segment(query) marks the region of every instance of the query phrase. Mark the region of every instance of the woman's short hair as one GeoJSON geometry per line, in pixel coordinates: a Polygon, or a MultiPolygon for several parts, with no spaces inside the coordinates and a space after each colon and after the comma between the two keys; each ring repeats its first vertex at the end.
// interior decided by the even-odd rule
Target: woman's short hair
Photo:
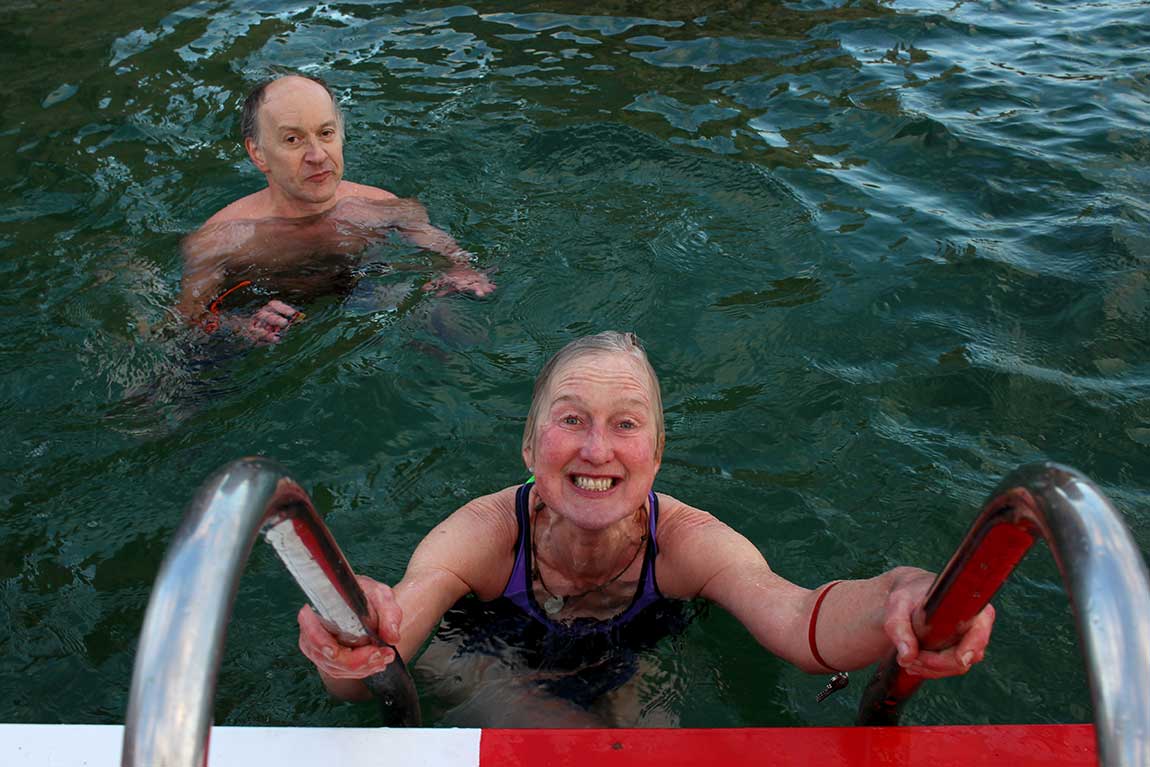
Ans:
{"type": "Polygon", "coordinates": [[[526,450],[532,447],[547,390],[557,371],[567,364],[583,357],[597,354],[622,352],[633,356],[641,362],[650,379],[655,414],[656,436],[656,458],[661,459],[665,441],[665,424],[659,382],[640,339],[633,332],[604,331],[600,333],[575,339],[567,344],[551,357],[541,370],[535,381],[531,403],[523,434],[522,449],[526,450]]]}

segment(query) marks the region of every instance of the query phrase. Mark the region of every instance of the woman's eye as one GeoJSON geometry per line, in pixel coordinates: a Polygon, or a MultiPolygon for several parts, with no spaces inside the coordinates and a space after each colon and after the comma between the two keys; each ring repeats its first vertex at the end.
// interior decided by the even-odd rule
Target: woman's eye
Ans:
{"type": "Polygon", "coordinates": [[[579,421],[578,416],[568,415],[569,416],[564,416],[561,420],[562,423],[566,425],[578,425],[579,421]]]}
{"type": "Polygon", "coordinates": [[[626,420],[619,423],[619,428],[621,429],[628,430],[636,428],[637,424],[632,421],[626,420]]]}

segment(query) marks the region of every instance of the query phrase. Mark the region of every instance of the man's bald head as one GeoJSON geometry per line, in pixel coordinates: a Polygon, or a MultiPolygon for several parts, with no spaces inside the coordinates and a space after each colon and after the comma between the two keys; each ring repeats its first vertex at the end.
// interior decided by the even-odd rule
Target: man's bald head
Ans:
{"type": "Polygon", "coordinates": [[[344,129],[344,122],[343,115],[336,97],[328,84],[321,78],[304,74],[290,74],[268,79],[260,83],[249,93],[244,102],[241,120],[241,129],[242,139],[252,139],[257,145],[259,141],[259,115],[260,107],[266,99],[268,88],[275,83],[291,78],[309,81],[323,88],[331,100],[334,113],[342,136],[344,129]]]}

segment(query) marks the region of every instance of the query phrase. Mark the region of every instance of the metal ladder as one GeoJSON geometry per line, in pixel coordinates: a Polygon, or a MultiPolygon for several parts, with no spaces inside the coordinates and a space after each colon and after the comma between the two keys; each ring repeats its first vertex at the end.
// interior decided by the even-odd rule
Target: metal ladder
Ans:
{"type": "MultiPolygon", "coordinates": [[[[924,605],[927,634],[921,641],[930,650],[955,644],[958,626],[976,615],[988,602],[1039,536],[1047,541],[1068,592],[1087,663],[1100,764],[1104,767],[1145,767],[1150,764],[1150,584],[1144,559],[1116,509],[1094,484],[1073,469],[1053,463],[1025,465],[1006,478],[992,494],[949,563],[936,579],[924,605]]],[[[902,671],[893,651],[879,666],[861,699],[857,722],[862,725],[897,725],[901,707],[923,681],[902,671]]]]}
{"type": "MultiPolygon", "coordinates": [[[[381,642],[366,630],[367,604],[351,570],[304,491],[272,461],[248,457],[225,466],[200,488],[170,546],[151,595],[137,652],[124,733],[123,767],[199,767],[206,763],[215,685],[228,620],[241,571],[256,538],[262,531],[329,627],[348,643],[381,642]]],[[[1071,468],[1049,463],[1025,466],[1008,477],[991,496],[954,556],[937,578],[925,602],[926,648],[941,648],[953,643],[958,625],[979,613],[1039,536],[1049,543],[1070,597],[1087,660],[1100,764],[1104,767],[1143,767],[1150,764],[1150,581],[1143,558],[1115,508],[1091,482],[1071,468]]],[[[859,704],[859,725],[896,725],[901,707],[923,681],[902,672],[893,651],[878,667],[859,704]]],[[[401,659],[370,683],[395,724],[418,724],[418,697],[401,659]]]]}
{"type": "MultiPolygon", "coordinates": [[[[206,764],[215,688],[228,623],[241,572],[257,537],[262,533],[304,591],[325,625],[346,644],[384,643],[368,629],[368,605],[349,565],[304,490],[274,462],[263,458],[244,458],[228,464],[204,483],[189,508],[168,549],[150,597],[135,660],[124,733],[122,767],[199,767],[206,764]]],[[[398,653],[386,671],[364,680],[379,701],[387,724],[419,725],[418,695],[398,653]]]]}

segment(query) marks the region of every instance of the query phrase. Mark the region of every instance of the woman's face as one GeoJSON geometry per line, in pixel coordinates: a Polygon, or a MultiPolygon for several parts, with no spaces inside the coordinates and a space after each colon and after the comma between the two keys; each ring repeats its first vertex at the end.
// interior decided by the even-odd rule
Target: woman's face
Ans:
{"type": "Polygon", "coordinates": [[[583,529],[602,530],[633,512],[644,503],[660,464],[657,448],[657,431],[652,382],[643,364],[632,355],[621,352],[601,352],[578,357],[557,370],[545,394],[532,444],[524,450],[524,459],[536,475],[536,491],[548,507],[583,529]]]}

